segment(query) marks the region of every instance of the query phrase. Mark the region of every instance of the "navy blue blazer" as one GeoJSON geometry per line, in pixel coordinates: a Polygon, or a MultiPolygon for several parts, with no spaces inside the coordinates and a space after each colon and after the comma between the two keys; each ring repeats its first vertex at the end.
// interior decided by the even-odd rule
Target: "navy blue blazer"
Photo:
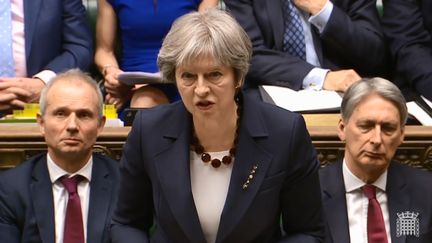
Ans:
{"type": "Polygon", "coordinates": [[[25,50],[28,76],[32,76],[43,70],[51,70],[57,73],[63,71],[73,68],[88,69],[93,59],[93,50],[92,35],[89,28],[86,15],[86,11],[81,0],[65,0],[61,1],[55,0],[24,0],[24,20],[25,50]]]}
{"type": "Polygon", "coordinates": [[[384,7],[384,13],[382,22],[385,33],[389,40],[389,45],[394,61],[395,66],[394,81],[403,91],[414,91],[421,94],[432,101],[432,12],[432,1],[428,0],[387,0],[383,1],[384,7]]]}
{"type": "MultiPolygon", "coordinates": [[[[28,243],[32,242],[37,243],[55,243],[55,235],[54,210],[52,187],[46,161],[46,154],[42,154],[34,157],[15,168],[6,171],[0,174],[0,242],[15,243],[23,242],[28,243]]],[[[87,232],[87,242],[92,243],[110,243],[109,227],[113,210],[114,204],[117,198],[117,192],[119,176],[118,167],[118,162],[102,155],[94,154],[93,159],[92,179],[90,183],[90,196],[88,213],[87,232]]]]}
{"type": "MultiPolygon", "coordinates": [[[[324,234],[318,174],[319,163],[304,122],[303,118],[299,115],[245,96],[242,103],[242,114],[234,165],[226,200],[221,216],[216,242],[310,242],[320,242],[324,234]],[[245,191],[242,187],[255,164],[259,169],[245,191]],[[282,236],[280,221],[286,234],[282,236]]],[[[189,164],[192,117],[181,101],[172,104],[138,112],[123,151],[120,173],[121,179],[118,203],[113,218],[113,224],[111,229],[113,242],[141,243],[146,242],[182,242],[205,243],[205,239],[202,231],[192,195],[189,164]],[[152,225],[154,230],[149,234],[152,225]]]]}
{"type": "MultiPolygon", "coordinates": [[[[335,6],[324,31],[320,34],[315,27],[311,25],[314,44],[322,68],[330,69],[334,71],[344,69],[354,69],[362,76],[378,76],[385,71],[387,55],[385,43],[380,24],[375,1],[365,0],[331,0],[335,6]]],[[[247,32],[253,44],[253,56],[246,82],[250,87],[265,84],[283,86],[298,90],[302,87],[303,80],[314,66],[296,57],[291,56],[283,51],[284,20],[282,0],[225,0],[228,9],[247,32]]]]}
{"type": "MultiPolygon", "coordinates": [[[[391,241],[394,243],[432,243],[432,173],[413,168],[392,160],[388,169],[386,192],[388,200],[388,204],[390,220],[390,225],[391,241]],[[398,217],[397,213],[405,212],[407,211],[419,213],[419,237],[413,236],[401,236],[397,237],[397,221],[398,217]]],[[[345,190],[342,172],[342,161],[340,161],[320,169],[320,177],[322,192],[324,211],[326,218],[327,237],[325,242],[330,243],[348,243],[350,242],[345,190]]]]}

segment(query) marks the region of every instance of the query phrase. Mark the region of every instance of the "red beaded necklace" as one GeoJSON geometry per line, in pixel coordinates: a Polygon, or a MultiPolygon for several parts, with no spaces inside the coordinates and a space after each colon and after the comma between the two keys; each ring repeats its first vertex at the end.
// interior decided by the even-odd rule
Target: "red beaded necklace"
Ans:
{"type": "Polygon", "coordinates": [[[199,154],[201,158],[201,160],[205,163],[209,163],[215,168],[219,168],[222,163],[226,165],[229,165],[233,160],[233,158],[235,154],[237,141],[238,139],[238,129],[240,121],[240,107],[238,104],[237,113],[237,117],[235,134],[232,148],[229,150],[229,154],[224,156],[222,159],[222,161],[216,158],[212,159],[210,154],[204,151],[204,147],[202,146],[193,129],[192,144],[191,143],[192,148],[198,156],[199,154]]]}

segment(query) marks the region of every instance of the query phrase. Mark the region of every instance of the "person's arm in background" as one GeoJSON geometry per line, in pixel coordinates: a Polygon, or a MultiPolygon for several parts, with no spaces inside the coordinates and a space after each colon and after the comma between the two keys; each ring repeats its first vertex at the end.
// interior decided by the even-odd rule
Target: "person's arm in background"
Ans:
{"type": "MultiPolygon", "coordinates": [[[[254,83],[251,85],[261,85],[265,84],[283,86],[298,90],[302,87],[303,78],[314,68],[314,66],[297,57],[291,56],[286,53],[267,46],[265,42],[265,36],[261,29],[267,30],[271,28],[270,22],[260,22],[256,14],[268,18],[271,10],[257,6],[258,2],[254,5],[253,0],[224,0],[228,10],[232,14],[247,33],[252,41],[253,49],[253,55],[251,60],[251,64],[246,81],[254,83]]],[[[266,3],[261,5],[269,6],[272,3],[266,3]]],[[[280,21],[283,21],[282,17],[280,21]]]]}
{"type": "Polygon", "coordinates": [[[25,3],[27,7],[32,9],[28,11],[41,11],[37,17],[27,17],[32,21],[38,22],[33,27],[25,30],[33,33],[32,40],[25,40],[27,44],[31,43],[30,53],[27,53],[27,77],[0,78],[0,110],[9,110],[15,108],[23,108],[25,103],[37,102],[41,91],[45,84],[58,73],[73,68],[79,68],[85,70],[90,66],[93,49],[93,45],[90,30],[87,22],[86,11],[81,0],[67,0],[59,2],[54,1],[41,6],[37,9],[33,9],[32,3],[25,3]]]}
{"type": "MultiPolygon", "coordinates": [[[[372,10],[371,5],[367,5],[365,10],[358,6],[366,4],[361,2],[360,4],[352,3],[346,13],[335,6],[326,25],[331,27],[327,30],[327,26],[321,34],[320,38],[334,49],[340,50],[340,52],[334,52],[334,55],[338,55],[338,59],[342,59],[346,60],[345,67],[340,70],[332,70],[326,74],[326,79],[334,81],[328,81],[324,88],[327,89],[344,91],[353,81],[360,79],[360,75],[352,69],[356,69],[360,74],[363,71],[367,73],[371,70],[375,70],[377,65],[381,66],[385,51],[383,39],[380,29],[376,29],[378,22],[378,16],[375,14],[377,9],[372,10]],[[339,19],[343,20],[339,25],[345,24],[349,22],[347,27],[334,31],[332,29],[337,29],[335,22],[339,19]],[[365,49],[376,51],[373,57],[364,54],[365,49]],[[344,31],[347,32],[337,36],[331,37],[344,31]],[[362,63],[367,58],[366,64],[362,63]],[[345,39],[343,42],[339,41],[345,39]]],[[[269,18],[270,12],[269,7],[270,3],[265,4],[248,0],[226,0],[227,7],[247,32],[252,40],[254,51],[250,70],[248,74],[248,79],[257,84],[266,84],[284,86],[297,90],[301,89],[306,76],[316,67],[299,58],[288,55],[282,51],[276,50],[272,47],[266,46],[264,36],[265,29],[272,28],[269,22],[259,21],[259,16],[263,19],[269,18]]]]}
{"type": "MultiPolygon", "coordinates": [[[[327,49],[334,53],[324,52],[323,55],[337,55],[340,59],[344,60],[343,66],[348,66],[356,71],[363,76],[374,75],[385,66],[386,57],[386,45],[375,1],[365,0],[345,0],[346,5],[338,4],[340,5],[333,4],[333,9],[329,18],[324,27],[322,27],[310,20],[319,31],[320,38],[327,49]]],[[[314,9],[313,2],[308,0],[293,0],[297,7],[308,13],[315,14],[317,10],[314,9]]]]}
{"type": "Polygon", "coordinates": [[[210,8],[214,8],[218,7],[219,1],[220,0],[202,0],[199,6],[198,11],[201,12],[205,11],[205,10],[210,8]]]}
{"type": "Polygon", "coordinates": [[[115,55],[115,51],[117,38],[117,19],[116,14],[112,6],[105,0],[98,0],[98,9],[96,29],[96,50],[94,60],[105,81],[104,83],[107,93],[105,99],[108,104],[115,104],[117,108],[121,107],[126,100],[130,98],[132,86],[128,86],[118,81],[117,75],[123,71],[119,69],[119,65],[115,55]]]}
{"type": "Polygon", "coordinates": [[[26,103],[29,102],[35,101],[38,99],[40,92],[45,85],[42,81],[38,79],[26,78],[17,78],[0,78],[0,111],[8,111],[15,108],[23,108],[26,103]],[[30,89],[30,87],[34,87],[34,89],[30,89]]]}
{"type": "MultiPolygon", "coordinates": [[[[351,68],[334,71],[327,69],[325,69],[318,67],[313,68],[303,80],[303,89],[312,89],[317,90],[321,89],[338,91],[343,92],[354,82],[362,78],[355,70],[351,68]],[[311,88],[307,86],[312,85],[311,88]]],[[[334,11],[333,12],[334,4],[328,0],[318,0],[314,1],[304,0],[293,0],[293,2],[297,8],[304,12],[309,14],[310,16],[307,21],[308,21],[311,27],[315,26],[319,33],[322,33],[334,11]]]]}
{"type": "MultiPolygon", "coordinates": [[[[402,79],[408,82],[411,87],[430,100],[432,100],[432,34],[430,29],[429,33],[425,28],[426,22],[424,18],[424,13],[430,13],[432,10],[432,3],[429,10],[425,9],[421,10],[419,6],[419,1],[411,0],[388,0],[383,2],[384,6],[384,11],[382,23],[385,33],[389,40],[389,44],[392,55],[395,61],[396,68],[396,75],[400,75],[402,79]]],[[[428,3],[422,3],[424,7],[428,3]]]]}

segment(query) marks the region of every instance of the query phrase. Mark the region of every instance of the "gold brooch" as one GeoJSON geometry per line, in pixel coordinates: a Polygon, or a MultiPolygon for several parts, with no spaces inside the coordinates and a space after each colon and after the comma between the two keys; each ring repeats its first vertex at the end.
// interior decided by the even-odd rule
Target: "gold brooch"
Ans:
{"type": "Polygon", "coordinates": [[[247,189],[250,183],[253,179],[255,175],[258,168],[258,165],[254,165],[251,170],[250,173],[247,178],[246,182],[243,184],[242,189],[245,190],[247,189]]]}

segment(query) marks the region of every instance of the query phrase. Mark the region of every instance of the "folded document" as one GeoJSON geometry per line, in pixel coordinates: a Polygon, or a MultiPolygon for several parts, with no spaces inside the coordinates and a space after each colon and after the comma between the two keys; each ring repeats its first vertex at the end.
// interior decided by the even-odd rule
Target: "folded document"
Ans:
{"type": "Polygon", "coordinates": [[[143,72],[124,72],[118,75],[118,80],[123,83],[132,86],[136,84],[150,84],[163,83],[161,76],[159,72],[155,73],[143,72]]]}
{"type": "MultiPolygon", "coordinates": [[[[334,91],[320,90],[321,91],[309,90],[303,90],[297,91],[284,87],[277,86],[261,85],[259,89],[262,99],[266,102],[274,104],[278,106],[294,112],[309,113],[323,113],[339,111],[342,100],[342,96],[338,93],[334,91]]],[[[407,102],[408,113],[423,125],[432,126],[432,103],[422,96],[418,96],[413,101],[407,102]]]]}
{"type": "Polygon", "coordinates": [[[260,93],[264,101],[274,104],[278,106],[294,112],[320,112],[339,111],[342,99],[341,95],[334,91],[320,90],[322,91],[308,90],[304,90],[296,91],[285,87],[277,86],[263,85],[259,87],[260,93]]]}

